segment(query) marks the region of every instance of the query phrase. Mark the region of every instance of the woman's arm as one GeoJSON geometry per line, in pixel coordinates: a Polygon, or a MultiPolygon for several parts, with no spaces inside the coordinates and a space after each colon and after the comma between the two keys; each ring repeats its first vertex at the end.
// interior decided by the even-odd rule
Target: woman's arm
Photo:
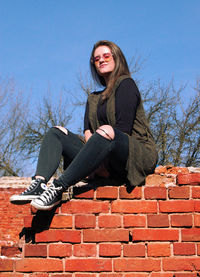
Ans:
{"type": "Polygon", "coordinates": [[[140,94],[136,85],[133,79],[129,78],[122,81],[120,85],[117,89],[116,92],[115,105],[115,109],[116,123],[115,128],[116,128],[121,131],[130,135],[131,135],[132,131],[133,123],[135,119],[137,108],[141,100],[140,94]]]}
{"type": "Polygon", "coordinates": [[[84,133],[85,141],[87,142],[90,137],[92,136],[92,132],[90,127],[89,118],[89,104],[87,100],[85,111],[84,120],[84,133]]]}

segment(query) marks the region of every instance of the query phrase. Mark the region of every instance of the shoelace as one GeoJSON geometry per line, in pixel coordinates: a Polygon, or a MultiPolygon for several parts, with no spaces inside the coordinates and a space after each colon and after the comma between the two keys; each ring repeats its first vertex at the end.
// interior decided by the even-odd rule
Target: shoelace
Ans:
{"type": "Polygon", "coordinates": [[[62,187],[55,187],[54,184],[51,184],[46,191],[44,191],[40,197],[41,200],[44,201],[51,201],[53,198],[54,197],[58,195],[58,191],[59,193],[62,189],[62,187]]]}
{"type": "Polygon", "coordinates": [[[34,190],[34,187],[38,184],[38,180],[32,180],[30,186],[21,194],[23,194],[32,190],[33,188],[34,190]]]}

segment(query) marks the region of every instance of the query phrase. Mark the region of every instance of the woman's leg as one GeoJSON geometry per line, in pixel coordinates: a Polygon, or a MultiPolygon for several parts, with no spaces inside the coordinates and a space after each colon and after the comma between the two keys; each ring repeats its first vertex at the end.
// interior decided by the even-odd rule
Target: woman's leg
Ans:
{"type": "Polygon", "coordinates": [[[36,198],[44,192],[47,188],[46,184],[53,175],[58,167],[62,156],[63,155],[67,161],[67,163],[70,163],[80,150],[82,148],[83,144],[76,134],[75,135],[64,128],[59,126],[51,128],[44,137],[40,150],[36,172],[35,176],[26,190],[20,194],[11,196],[10,202],[14,204],[24,204],[30,202],[36,198]]]}
{"type": "Polygon", "coordinates": [[[72,185],[79,181],[83,178],[87,176],[97,168],[104,161],[106,157],[114,155],[118,159],[120,160],[121,165],[125,167],[128,156],[129,142],[128,136],[120,131],[115,131],[111,126],[105,125],[100,127],[97,131],[88,141],[82,148],[73,160],[69,166],[59,178],[55,180],[53,186],[43,195],[39,198],[32,202],[32,205],[38,209],[50,209],[54,206],[61,201],[62,192],[72,185]]]}
{"type": "Polygon", "coordinates": [[[109,126],[110,129],[103,127],[108,125],[104,125],[97,130],[81,150],[69,166],[60,177],[56,182],[62,185],[65,190],[70,186],[76,183],[91,173],[108,157],[116,160],[116,164],[120,165],[123,168],[125,168],[128,156],[129,143],[128,136],[120,131],[116,130],[109,126]],[[106,129],[106,133],[104,132],[106,129]]]}
{"type": "Polygon", "coordinates": [[[49,130],[45,136],[41,146],[35,176],[40,176],[44,177],[47,182],[53,175],[57,169],[60,163],[62,155],[64,157],[69,164],[79,152],[83,146],[83,142],[78,138],[78,136],[67,130],[62,128],[62,129],[58,128],[59,127],[53,127],[49,130]]]}

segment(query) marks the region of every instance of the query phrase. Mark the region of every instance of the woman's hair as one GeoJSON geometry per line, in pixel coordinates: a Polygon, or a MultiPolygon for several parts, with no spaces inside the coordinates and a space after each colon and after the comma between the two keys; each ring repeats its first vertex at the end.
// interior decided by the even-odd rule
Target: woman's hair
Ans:
{"type": "Polygon", "coordinates": [[[110,41],[105,40],[101,40],[96,43],[95,44],[92,51],[90,61],[90,67],[92,76],[95,81],[100,85],[106,86],[106,84],[104,78],[100,75],[98,73],[96,69],[95,65],[93,61],[94,55],[95,50],[100,46],[105,46],[109,47],[113,56],[113,58],[115,62],[115,66],[114,70],[110,73],[109,81],[106,88],[102,94],[102,100],[104,100],[110,96],[112,92],[112,89],[116,80],[121,76],[124,75],[130,75],[130,73],[127,62],[124,55],[121,50],[117,45],[110,41]]]}

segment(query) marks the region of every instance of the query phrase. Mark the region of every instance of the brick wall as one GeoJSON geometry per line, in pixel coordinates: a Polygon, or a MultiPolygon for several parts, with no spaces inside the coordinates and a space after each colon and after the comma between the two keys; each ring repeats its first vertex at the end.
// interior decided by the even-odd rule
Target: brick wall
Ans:
{"type": "Polygon", "coordinates": [[[6,177],[0,178],[0,277],[20,276],[31,277],[122,277],[148,277],[187,277],[200,276],[200,169],[190,168],[176,168],[170,167],[158,167],[153,175],[148,176],[146,184],[131,191],[124,186],[119,186],[112,184],[94,185],[90,186],[83,191],[79,188],[76,189],[74,199],[69,202],[65,202],[55,210],[48,212],[38,212],[32,215],[29,205],[17,206],[9,204],[9,197],[14,193],[20,193],[31,179],[25,178],[10,178],[6,177]]]}

